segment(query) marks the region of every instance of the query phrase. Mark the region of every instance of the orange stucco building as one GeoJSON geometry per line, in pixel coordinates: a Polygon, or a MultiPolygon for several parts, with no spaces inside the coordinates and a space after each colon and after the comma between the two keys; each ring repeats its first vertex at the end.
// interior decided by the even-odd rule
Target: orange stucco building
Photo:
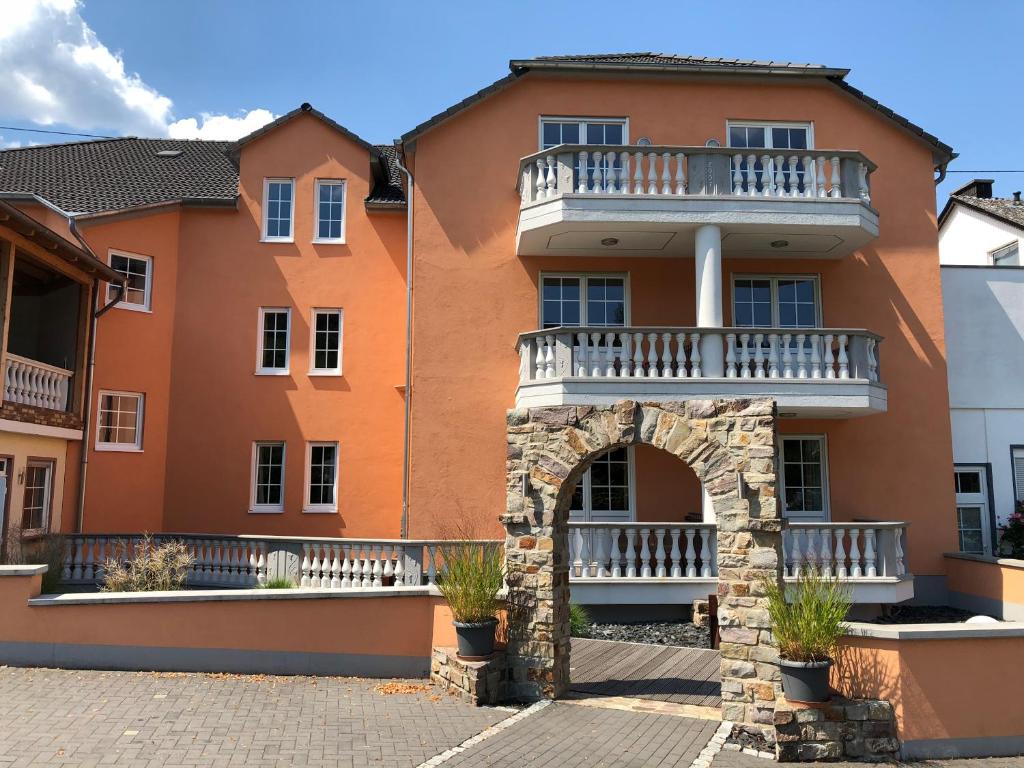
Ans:
{"type": "MultiPolygon", "coordinates": [[[[941,588],[942,554],[957,547],[934,193],[934,177],[953,156],[949,147],[844,83],[845,70],[638,55],[518,60],[507,77],[404,135],[395,146],[372,146],[306,104],[236,143],[125,139],[0,152],[0,189],[26,196],[18,204],[60,229],[70,214],[88,249],[128,278],[129,295],[98,323],[92,419],[80,442],[70,441],[61,506],[75,505],[81,445],[88,453],[83,530],[426,538],[457,531],[496,535],[506,493],[506,421],[509,408],[598,404],[623,399],[773,396],[780,416],[780,494],[791,520],[813,525],[907,522],[895,544],[922,597],[941,588]],[[407,299],[411,290],[410,380],[406,382],[407,299]]],[[[708,520],[701,487],[690,468],[648,445],[610,453],[581,483],[572,513],[579,522],[668,523],[708,520]]],[[[833,541],[823,527],[808,530],[803,550],[833,541]]],[[[59,526],[72,531],[77,515],[64,513],[59,526]]]]}

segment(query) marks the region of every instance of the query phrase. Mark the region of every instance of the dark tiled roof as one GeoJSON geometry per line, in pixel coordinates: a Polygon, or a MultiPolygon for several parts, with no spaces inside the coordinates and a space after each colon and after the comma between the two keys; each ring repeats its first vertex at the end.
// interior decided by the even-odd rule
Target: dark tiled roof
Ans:
{"type": "Polygon", "coordinates": [[[0,151],[0,191],[37,194],[68,213],[92,213],[130,208],[179,200],[201,200],[233,202],[237,194],[238,171],[227,155],[228,142],[190,140],[122,138],[30,147],[0,151]],[[173,156],[158,156],[159,151],[179,152],[173,156]]]}
{"type": "Polygon", "coordinates": [[[943,224],[949,213],[954,202],[1024,230],[1024,204],[1016,203],[1011,199],[1005,198],[980,198],[970,195],[959,195],[954,193],[950,198],[939,217],[939,227],[943,224]]]}
{"type": "Polygon", "coordinates": [[[632,52],[626,53],[544,56],[526,60],[514,60],[511,64],[514,70],[516,65],[531,66],[542,66],[546,63],[618,65],[650,65],[659,66],[730,69],[740,68],[777,71],[781,70],[802,71],[811,70],[819,73],[825,71],[845,74],[849,70],[837,70],[823,65],[772,61],[679,55],[650,52],[632,52]]]}
{"type": "Polygon", "coordinates": [[[404,187],[404,175],[398,167],[398,149],[393,145],[374,145],[374,149],[378,152],[381,160],[380,164],[381,172],[380,176],[374,173],[374,184],[372,190],[365,200],[367,204],[390,207],[395,206],[404,206],[406,202],[404,187]]]}

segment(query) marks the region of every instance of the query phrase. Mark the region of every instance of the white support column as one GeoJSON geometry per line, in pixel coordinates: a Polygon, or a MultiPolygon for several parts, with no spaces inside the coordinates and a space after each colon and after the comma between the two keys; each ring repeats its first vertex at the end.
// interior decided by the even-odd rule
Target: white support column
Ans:
{"type": "MultiPolygon", "coordinates": [[[[695,250],[697,325],[702,328],[721,328],[723,324],[722,292],[721,233],[720,227],[713,225],[704,225],[697,229],[695,237],[695,250]]],[[[701,339],[700,351],[702,362],[702,372],[704,377],[724,377],[724,358],[722,338],[721,334],[704,334],[701,339]]]]}
{"type": "Polygon", "coordinates": [[[702,522],[716,524],[716,518],[712,498],[706,488],[702,485],[702,522]]]}

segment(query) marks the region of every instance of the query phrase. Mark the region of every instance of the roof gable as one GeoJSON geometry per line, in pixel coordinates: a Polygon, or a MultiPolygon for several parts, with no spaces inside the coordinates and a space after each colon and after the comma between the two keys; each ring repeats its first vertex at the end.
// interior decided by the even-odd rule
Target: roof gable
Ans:
{"type": "Polygon", "coordinates": [[[243,147],[247,144],[303,115],[313,116],[365,149],[372,154],[377,151],[374,146],[356,134],[314,108],[308,102],[304,102],[297,108],[290,111],[232,143],[229,147],[229,152],[235,159],[243,147]]]}

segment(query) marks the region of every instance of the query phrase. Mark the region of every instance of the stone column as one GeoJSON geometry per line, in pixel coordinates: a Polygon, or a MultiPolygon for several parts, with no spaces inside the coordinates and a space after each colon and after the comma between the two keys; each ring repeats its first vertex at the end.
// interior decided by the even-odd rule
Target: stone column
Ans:
{"type": "MultiPolygon", "coordinates": [[[[723,327],[722,290],[721,238],[721,228],[716,225],[704,225],[697,229],[695,237],[696,301],[697,312],[696,323],[699,327],[719,328],[723,327]]],[[[724,357],[722,336],[718,334],[707,334],[702,337],[700,350],[701,354],[703,377],[720,377],[724,375],[724,357]]]]}

